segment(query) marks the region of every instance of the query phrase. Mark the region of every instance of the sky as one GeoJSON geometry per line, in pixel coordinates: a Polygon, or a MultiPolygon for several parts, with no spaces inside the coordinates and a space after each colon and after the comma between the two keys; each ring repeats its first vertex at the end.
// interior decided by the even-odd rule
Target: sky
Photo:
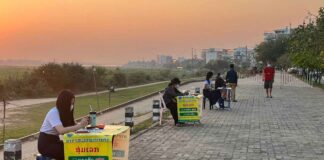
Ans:
{"type": "Polygon", "coordinates": [[[190,57],[192,48],[194,48],[197,55],[202,48],[233,48],[241,46],[254,47],[263,40],[263,33],[279,28],[284,28],[290,24],[294,27],[302,23],[307,15],[307,10],[316,15],[320,6],[324,8],[324,0],[63,0],[0,0],[0,59],[23,59],[47,61],[93,63],[112,65],[121,65],[126,63],[130,60],[142,60],[155,59],[158,54],[171,55],[175,57],[183,56],[190,57]]]}

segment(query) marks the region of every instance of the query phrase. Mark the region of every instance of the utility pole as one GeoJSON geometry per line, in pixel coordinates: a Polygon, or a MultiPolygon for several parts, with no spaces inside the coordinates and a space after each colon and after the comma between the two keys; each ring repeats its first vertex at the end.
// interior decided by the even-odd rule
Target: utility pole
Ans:
{"type": "Polygon", "coordinates": [[[248,48],[246,44],[246,61],[248,58],[248,48]]]}
{"type": "Polygon", "coordinates": [[[3,145],[5,141],[5,128],[6,130],[5,124],[5,120],[6,116],[5,118],[6,110],[6,101],[3,97],[3,109],[4,107],[3,116],[3,135],[2,140],[3,138],[3,145]]]}
{"type": "Polygon", "coordinates": [[[99,100],[97,88],[95,75],[96,69],[97,68],[93,67],[93,73],[94,87],[95,89],[97,102],[98,112],[100,112],[99,100]]]}
{"type": "Polygon", "coordinates": [[[194,48],[192,48],[192,59],[191,63],[192,67],[191,65],[192,71],[194,67],[193,66],[194,51],[194,48]]]}

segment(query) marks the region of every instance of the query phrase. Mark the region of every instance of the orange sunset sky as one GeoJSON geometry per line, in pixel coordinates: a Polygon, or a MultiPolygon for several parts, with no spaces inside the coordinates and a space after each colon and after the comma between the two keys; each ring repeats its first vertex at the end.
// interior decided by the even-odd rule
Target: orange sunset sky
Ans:
{"type": "Polygon", "coordinates": [[[285,27],[291,23],[293,27],[301,24],[307,15],[307,10],[316,15],[319,7],[324,7],[324,0],[0,0],[0,59],[27,59],[32,60],[70,62],[93,63],[117,65],[124,64],[130,60],[155,59],[157,54],[167,54],[175,56],[191,57],[191,48],[197,49],[214,47],[219,48],[233,48],[246,45],[252,47],[263,40],[263,32],[285,27]]]}

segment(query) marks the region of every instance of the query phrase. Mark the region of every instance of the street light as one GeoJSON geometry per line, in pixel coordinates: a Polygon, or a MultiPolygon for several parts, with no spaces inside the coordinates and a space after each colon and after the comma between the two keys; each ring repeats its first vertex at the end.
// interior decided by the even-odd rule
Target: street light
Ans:
{"type": "Polygon", "coordinates": [[[95,75],[96,69],[93,65],[93,74],[94,86],[96,94],[97,102],[98,112],[100,112],[99,100],[97,88],[95,75]]]}

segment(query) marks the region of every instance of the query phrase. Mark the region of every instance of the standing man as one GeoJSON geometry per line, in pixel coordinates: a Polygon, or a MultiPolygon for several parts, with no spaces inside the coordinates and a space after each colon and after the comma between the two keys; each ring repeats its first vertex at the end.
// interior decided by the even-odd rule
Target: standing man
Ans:
{"type": "Polygon", "coordinates": [[[230,70],[227,72],[226,77],[226,84],[227,82],[230,88],[231,86],[232,90],[232,95],[231,93],[232,97],[231,98],[233,102],[237,102],[237,100],[235,98],[235,94],[238,80],[238,76],[236,71],[234,69],[234,64],[230,64],[230,70]]]}
{"type": "Polygon", "coordinates": [[[271,65],[268,61],[268,64],[267,65],[263,70],[263,75],[264,87],[266,90],[267,98],[272,98],[272,88],[274,80],[275,70],[271,65]]]}

